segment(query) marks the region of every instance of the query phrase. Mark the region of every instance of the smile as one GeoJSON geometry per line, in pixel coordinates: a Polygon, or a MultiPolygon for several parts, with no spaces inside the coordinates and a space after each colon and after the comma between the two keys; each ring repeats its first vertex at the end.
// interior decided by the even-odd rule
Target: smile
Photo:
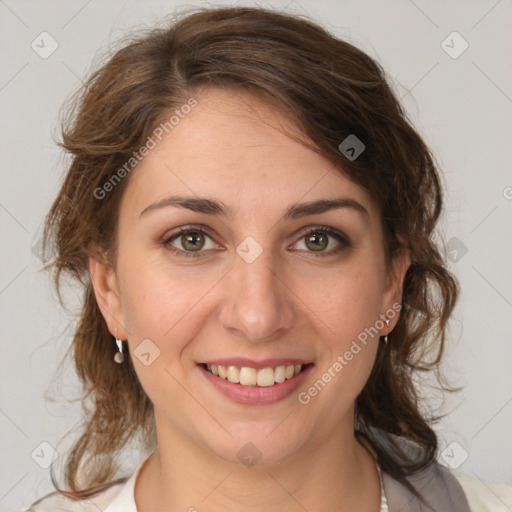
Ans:
{"type": "Polygon", "coordinates": [[[244,366],[240,367],[232,365],[205,364],[204,366],[208,372],[232,383],[247,386],[268,387],[285,382],[287,380],[292,378],[300,373],[307,365],[300,364],[292,365],[279,365],[275,367],[267,367],[259,369],[244,366]]]}
{"type": "Polygon", "coordinates": [[[196,363],[208,383],[215,389],[230,400],[236,403],[251,406],[271,405],[287,398],[297,392],[314,369],[314,363],[309,360],[302,360],[294,358],[275,358],[256,361],[251,359],[238,357],[233,357],[196,363]]]}

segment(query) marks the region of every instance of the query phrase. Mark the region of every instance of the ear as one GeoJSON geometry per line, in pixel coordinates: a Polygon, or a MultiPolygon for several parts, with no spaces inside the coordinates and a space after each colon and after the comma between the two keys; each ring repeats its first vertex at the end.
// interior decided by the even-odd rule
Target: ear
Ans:
{"type": "MultiPolygon", "coordinates": [[[[396,250],[389,265],[386,286],[383,298],[383,312],[391,310],[397,312],[397,306],[402,304],[403,286],[406,272],[410,265],[410,251],[404,244],[396,250]]],[[[393,330],[399,318],[399,314],[395,314],[389,317],[389,327],[386,328],[386,334],[393,330]]]]}
{"type": "Polygon", "coordinates": [[[111,334],[122,340],[127,339],[127,334],[120,301],[116,274],[114,269],[102,252],[97,251],[95,256],[91,256],[89,260],[89,269],[91,281],[93,286],[97,303],[99,308],[111,334]]]}

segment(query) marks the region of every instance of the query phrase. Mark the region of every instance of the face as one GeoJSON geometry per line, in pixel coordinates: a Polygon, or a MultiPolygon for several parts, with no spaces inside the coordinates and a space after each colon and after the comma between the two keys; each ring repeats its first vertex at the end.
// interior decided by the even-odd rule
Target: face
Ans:
{"type": "Polygon", "coordinates": [[[115,270],[92,259],[91,272],[100,307],[112,333],[126,340],[140,382],[154,404],[158,435],[180,440],[205,454],[237,463],[239,450],[251,441],[266,464],[278,463],[312,451],[322,443],[353,434],[353,403],[370,374],[381,336],[392,330],[398,319],[404,264],[396,260],[390,268],[386,265],[382,228],[377,206],[362,188],[351,181],[325,159],[281,132],[300,134],[290,121],[270,106],[246,94],[209,90],[197,95],[198,105],[147,155],[131,176],[120,206],[115,270]]]}

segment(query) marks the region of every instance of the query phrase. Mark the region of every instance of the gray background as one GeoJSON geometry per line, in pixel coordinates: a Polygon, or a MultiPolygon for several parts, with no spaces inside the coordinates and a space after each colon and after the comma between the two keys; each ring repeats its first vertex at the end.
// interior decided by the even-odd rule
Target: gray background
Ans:
{"type": "MultiPolygon", "coordinates": [[[[490,482],[512,484],[512,363],[512,265],[511,212],[512,208],[511,143],[511,1],[440,1],[415,0],[350,2],[343,0],[259,2],[260,5],[309,15],[341,37],[345,37],[380,61],[388,72],[413,121],[435,152],[444,174],[447,204],[440,235],[447,244],[451,267],[461,282],[462,296],[451,324],[445,371],[453,383],[464,386],[463,392],[445,398],[444,411],[451,414],[438,425],[444,463],[490,482]],[[455,59],[442,48],[459,53],[464,42],[449,34],[456,30],[470,46],[455,59]]],[[[154,24],[179,6],[206,5],[206,2],[147,1],[28,1],[0,0],[0,30],[2,61],[0,69],[1,149],[0,227],[1,231],[0,305],[2,342],[0,408],[0,511],[16,510],[52,489],[47,466],[51,460],[53,446],[62,456],[69,441],[59,443],[62,436],[81,422],[80,404],[67,402],[77,390],[72,368],[65,368],[61,385],[54,378],[57,365],[69,343],[74,312],[61,310],[36,254],[41,222],[61,179],[66,162],[51,138],[58,134],[58,110],[63,100],[78,87],[96,55],[132,27],[154,24]],[[41,47],[41,33],[46,30],[58,43],[57,51],[43,59],[31,46],[32,40],[41,47]]],[[[140,456],[133,450],[126,459],[125,471],[132,471],[140,456]]],[[[50,39],[45,39],[45,50],[50,48],[50,39]]]]}

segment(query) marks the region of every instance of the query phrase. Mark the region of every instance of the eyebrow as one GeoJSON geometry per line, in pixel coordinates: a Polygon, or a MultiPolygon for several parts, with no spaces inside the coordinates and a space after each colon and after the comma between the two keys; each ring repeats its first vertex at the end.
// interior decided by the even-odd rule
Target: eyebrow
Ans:
{"type": "MultiPolygon", "coordinates": [[[[153,211],[168,207],[181,207],[192,211],[216,216],[235,217],[234,211],[222,202],[213,199],[188,197],[182,196],[171,196],[151,204],[142,210],[139,217],[153,211]]],[[[302,203],[298,203],[291,206],[283,215],[283,219],[294,219],[310,215],[323,213],[332,210],[342,208],[351,208],[369,217],[369,212],[363,205],[351,198],[339,197],[341,198],[323,199],[302,203]]]]}

